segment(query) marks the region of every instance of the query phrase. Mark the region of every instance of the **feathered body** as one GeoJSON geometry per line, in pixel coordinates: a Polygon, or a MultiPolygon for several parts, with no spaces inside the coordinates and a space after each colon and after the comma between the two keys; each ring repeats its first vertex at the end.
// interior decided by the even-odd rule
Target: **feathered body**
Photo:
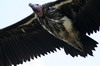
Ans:
{"type": "MultiPolygon", "coordinates": [[[[49,8],[47,3],[47,6],[46,3],[43,7],[43,14],[45,14],[41,17],[39,17],[40,23],[44,28],[45,29],[50,33],[55,36],[55,37],[61,39],[59,40],[63,40],[63,41],[68,43],[68,44],[81,51],[83,51],[82,43],[80,41],[79,36],[78,38],[79,34],[78,33],[80,32],[76,31],[76,30],[73,26],[73,20],[72,22],[71,18],[67,17],[67,14],[65,14],[62,12],[63,7],[65,7],[69,10],[67,11],[70,11],[70,13],[67,13],[73,15],[71,11],[67,5],[66,6],[67,2],[67,1],[64,1],[64,3],[66,2],[66,4],[65,5],[63,4],[59,6],[60,3],[56,5],[55,3],[55,6],[52,6],[49,2],[49,8]]],[[[65,12],[67,12],[66,10],[65,12]]]]}
{"type": "MultiPolygon", "coordinates": [[[[43,28],[45,29],[54,36],[59,39],[62,40],[70,45],[76,49],[84,53],[84,47],[83,49],[84,42],[82,44],[82,41],[86,41],[87,40],[81,40],[82,38],[86,38],[84,37],[81,38],[81,34],[82,35],[77,29],[74,25],[75,20],[74,22],[74,20],[77,15],[77,11],[76,13],[72,7],[71,9],[72,4],[69,4],[73,1],[71,0],[66,0],[62,1],[61,2],[59,1],[58,3],[56,2],[57,3],[53,2],[42,5],[44,6],[42,7],[41,8],[43,12],[43,15],[39,17],[38,15],[37,15],[39,19],[39,21],[43,28]]],[[[93,44],[96,44],[97,42],[89,38],[87,39],[90,40],[94,42],[93,44]]],[[[86,36],[85,34],[84,36],[86,36]]]]}

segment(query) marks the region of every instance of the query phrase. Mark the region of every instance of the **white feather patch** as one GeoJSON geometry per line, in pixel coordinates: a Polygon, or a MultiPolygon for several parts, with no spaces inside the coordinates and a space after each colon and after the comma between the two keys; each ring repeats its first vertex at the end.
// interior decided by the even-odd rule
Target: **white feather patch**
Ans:
{"type": "Polygon", "coordinates": [[[53,6],[51,7],[56,8],[57,8],[65,4],[72,2],[72,0],[67,0],[63,1],[61,3],[57,4],[56,4],[53,6]]]}
{"type": "Polygon", "coordinates": [[[22,26],[27,25],[33,22],[33,20],[37,19],[37,18],[36,14],[35,17],[32,18],[27,22],[21,25],[22,26]]]}
{"type": "Polygon", "coordinates": [[[20,30],[23,30],[21,31],[25,33],[25,31],[23,28],[20,30]]]}
{"type": "Polygon", "coordinates": [[[64,23],[63,24],[66,30],[70,33],[72,30],[73,26],[72,25],[72,21],[68,18],[65,16],[60,20],[64,20],[64,23]]]}

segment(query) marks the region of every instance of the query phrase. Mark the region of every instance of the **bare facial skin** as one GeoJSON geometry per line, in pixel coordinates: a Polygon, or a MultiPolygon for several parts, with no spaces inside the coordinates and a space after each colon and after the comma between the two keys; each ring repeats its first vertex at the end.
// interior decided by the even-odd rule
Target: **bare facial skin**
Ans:
{"type": "Polygon", "coordinates": [[[38,4],[33,4],[29,3],[29,5],[32,9],[37,15],[38,16],[40,17],[43,16],[42,6],[38,4]]]}

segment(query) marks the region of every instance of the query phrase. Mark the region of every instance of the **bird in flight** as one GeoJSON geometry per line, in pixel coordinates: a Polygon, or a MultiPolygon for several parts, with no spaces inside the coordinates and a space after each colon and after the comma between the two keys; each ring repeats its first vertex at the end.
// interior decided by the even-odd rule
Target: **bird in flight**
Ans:
{"type": "Polygon", "coordinates": [[[43,4],[43,5],[36,4],[32,4],[30,3],[29,5],[32,9],[35,12],[18,22],[5,28],[1,29],[0,30],[0,66],[9,66],[13,65],[15,66],[19,64],[22,64],[23,62],[30,61],[30,59],[33,59],[39,57],[37,56],[41,57],[42,54],[43,56],[49,53],[54,52],[58,49],[61,50],[59,49],[63,48],[66,54],[70,54],[73,57],[80,55],[80,56],[85,57],[89,54],[89,55],[93,56],[93,54],[92,50],[95,50],[95,47],[97,47],[98,42],[86,35],[89,34],[89,35],[93,33],[93,32],[97,33],[95,32],[99,31],[100,23],[100,3],[99,5],[100,0],[58,0],[51,2],[43,4]]]}

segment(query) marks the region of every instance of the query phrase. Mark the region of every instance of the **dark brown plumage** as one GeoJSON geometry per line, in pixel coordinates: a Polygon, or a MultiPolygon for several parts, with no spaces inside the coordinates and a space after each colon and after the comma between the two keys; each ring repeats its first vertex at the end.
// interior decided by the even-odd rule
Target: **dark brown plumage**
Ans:
{"type": "MultiPolygon", "coordinates": [[[[100,31],[99,30],[100,24],[99,20],[100,22],[100,3],[99,5],[100,0],[63,0],[59,0],[52,2],[44,4],[43,4],[42,8],[43,12],[43,15],[40,17],[35,15],[38,15],[35,13],[33,13],[27,17],[16,23],[12,25],[7,27],[0,30],[0,66],[11,66],[12,64],[16,66],[18,64],[22,64],[23,62],[30,61],[30,57],[32,59],[37,58],[38,55],[40,58],[42,54],[43,56],[51,52],[57,51],[55,50],[57,49],[64,48],[66,54],[69,54],[74,57],[79,55],[84,57],[88,56],[86,55],[88,54],[92,56],[93,55],[92,50],[94,50],[94,49],[98,43],[86,35],[86,33],[91,34],[94,32],[100,31]],[[82,46],[78,46],[76,45],[74,46],[71,45],[70,42],[66,42],[61,40],[58,36],[61,31],[66,33],[68,34],[64,36],[68,36],[69,32],[68,33],[64,30],[67,29],[64,27],[63,20],[58,20],[65,16],[70,20],[71,20],[72,26],[74,28],[73,33],[75,36],[74,32],[77,35],[74,40],[76,40],[82,43],[82,46]],[[62,4],[59,8],[55,9],[54,7],[54,9],[51,7],[58,5],[57,8],[61,2],[62,4]],[[42,26],[44,25],[46,28],[46,29],[42,26]],[[57,11],[55,11],[52,10],[56,10],[57,11]],[[60,28],[58,27],[59,25],[60,27],[60,28]],[[57,21],[58,23],[55,22],[57,21]],[[49,18],[46,18],[47,17],[49,18]],[[54,20],[51,20],[52,19],[54,20]]],[[[66,19],[65,22],[67,22],[66,19]]],[[[69,40],[71,39],[66,39],[69,40]]],[[[72,35],[71,37],[73,37],[72,35]]]]}

